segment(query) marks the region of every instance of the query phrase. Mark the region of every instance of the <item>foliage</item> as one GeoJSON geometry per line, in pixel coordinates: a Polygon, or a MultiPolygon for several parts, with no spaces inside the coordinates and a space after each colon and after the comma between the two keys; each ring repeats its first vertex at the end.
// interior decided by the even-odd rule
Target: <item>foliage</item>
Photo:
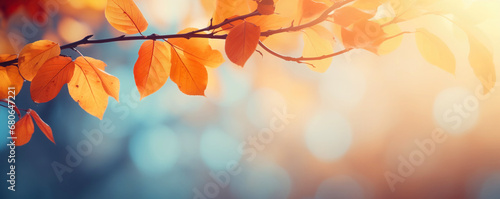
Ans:
{"type": "MultiPolygon", "coordinates": [[[[400,45],[403,34],[414,34],[417,47],[425,60],[451,74],[455,74],[456,58],[453,52],[441,38],[424,27],[414,27],[414,30],[404,31],[397,25],[424,16],[430,16],[447,20],[450,24],[459,28],[467,35],[471,49],[468,57],[474,73],[483,84],[485,92],[489,92],[496,82],[492,53],[480,39],[481,32],[475,27],[481,19],[471,20],[463,16],[463,12],[472,12],[460,3],[455,4],[452,0],[296,0],[290,1],[280,0],[216,0],[214,13],[209,25],[204,28],[187,28],[176,34],[168,35],[143,35],[148,27],[148,23],[141,12],[132,0],[108,0],[105,10],[105,17],[114,28],[126,34],[140,34],[140,36],[123,36],[105,39],[90,39],[92,35],[75,42],[61,46],[53,41],[42,40],[26,45],[18,55],[0,54],[1,98],[7,98],[6,87],[15,87],[20,92],[24,80],[31,81],[30,90],[33,102],[44,103],[55,98],[66,83],[70,95],[86,112],[101,119],[107,107],[109,95],[118,101],[120,83],[118,79],[105,71],[107,65],[103,61],[82,55],[76,48],[84,44],[96,44],[129,40],[145,40],[138,51],[139,55],[133,69],[136,84],[142,99],[158,91],[170,78],[182,92],[188,95],[204,95],[208,80],[207,67],[217,68],[225,61],[221,52],[210,45],[209,39],[225,39],[225,54],[230,61],[242,68],[254,53],[259,46],[268,53],[284,60],[306,64],[312,71],[325,72],[332,63],[333,57],[356,49],[368,51],[378,55],[390,53],[400,45]],[[301,32],[304,42],[301,58],[283,55],[267,47],[263,42],[269,37],[276,35],[285,37],[289,32],[301,32]],[[75,59],[62,55],[60,50],[71,49],[81,54],[75,59]],[[439,6],[444,2],[456,6],[451,8],[439,6]],[[391,13],[379,17],[382,11],[391,13]]],[[[31,108],[16,124],[17,134],[17,145],[23,145],[29,141],[34,130],[33,119],[49,139],[54,142],[51,130],[31,108]]]]}

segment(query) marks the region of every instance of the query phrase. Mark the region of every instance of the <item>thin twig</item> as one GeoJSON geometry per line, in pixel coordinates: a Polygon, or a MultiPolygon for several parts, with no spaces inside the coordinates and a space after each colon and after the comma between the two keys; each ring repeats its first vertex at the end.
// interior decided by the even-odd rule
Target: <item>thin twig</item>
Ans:
{"type": "Polygon", "coordinates": [[[259,42],[259,44],[264,50],[273,55],[286,61],[290,61],[300,63],[305,63],[305,61],[309,61],[320,60],[336,56],[346,53],[354,49],[351,48],[348,48],[344,49],[344,50],[329,54],[315,57],[293,57],[280,54],[267,47],[266,45],[261,42],[259,42]]]}

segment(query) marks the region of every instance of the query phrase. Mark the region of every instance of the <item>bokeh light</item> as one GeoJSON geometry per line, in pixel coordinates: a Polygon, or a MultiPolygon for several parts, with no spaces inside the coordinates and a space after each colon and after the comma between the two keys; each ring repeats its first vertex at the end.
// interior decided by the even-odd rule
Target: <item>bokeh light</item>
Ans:
{"type": "Polygon", "coordinates": [[[327,179],[321,183],[316,192],[314,199],[363,199],[367,198],[364,190],[362,186],[356,180],[349,176],[336,176],[327,179]]]}
{"type": "Polygon", "coordinates": [[[237,198],[244,199],[253,199],[257,198],[262,199],[283,199],[288,198],[291,190],[292,183],[289,174],[279,166],[271,162],[260,160],[258,164],[243,168],[242,173],[234,177],[234,181],[231,182],[231,191],[237,198]]]}
{"type": "Polygon", "coordinates": [[[351,66],[347,64],[340,64],[334,63],[331,67],[325,74],[322,78],[322,81],[320,87],[320,92],[324,99],[325,103],[337,102],[349,107],[354,107],[363,97],[365,93],[366,85],[366,79],[363,74],[363,71],[355,67],[351,66]]]}
{"type": "Polygon", "coordinates": [[[440,127],[444,129],[448,132],[454,134],[458,134],[465,133],[476,125],[479,117],[479,99],[471,92],[464,88],[457,87],[453,88],[449,88],[442,91],[436,98],[434,105],[434,118],[437,123],[440,127]]]}
{"type": "Polygon", "coordinates": [[[325,161],[332,161],[341,158],[348,150],[352,141],[352,131],[349,122],[341,114],[333,112],[321,112],[314,116],[307,125],[305,131],[305,141],[309,150],[318,158],[325,161]]]}
{"type": "Polygon", "coordinates": [[[478,199],[500,199],[500,173],[495,173],[495,174],[488,176],[483,183],[480,188],[479,194],[478,195],[478,199]]]}
{"type": "Polygon", "coordinates": [[[246,109],[247,116],[250,121],[254,125],[258,127],[264,127],[268,126],[271,119],[275,115],[274,110],[279,109],[286,106],[286,101],[282,95],[276,91],[272,89],[268,88],[260,88],[252,93],[249,97],[248,102],[246,109]]]}
{"type": "Polygon", "coordinates": [[[177,161],[180,155],[180,148],[177,136],[173,131],[166,127],[157,128],[135,133],[131,139],[131,143],[129,149],[131,158],[140,171],[148,175],[158,175],[171,170],[177,161]]]}
{"type": "Polygon", "coordinates": [[[208,128],[201,137],[200,142],[200,153],[203,160],[208,167],[213,170],[217,171],[226,169],[226,166],[229,162],[234,161],[238,162],[241,156],[241,154],[237,151],[239,143],[234,138],[218,129],[214,128],[208,128]]]}

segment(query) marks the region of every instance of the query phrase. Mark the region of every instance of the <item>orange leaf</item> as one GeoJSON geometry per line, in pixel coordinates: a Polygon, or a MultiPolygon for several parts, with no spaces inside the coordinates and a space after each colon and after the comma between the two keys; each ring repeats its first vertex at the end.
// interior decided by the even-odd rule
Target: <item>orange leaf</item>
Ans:
{"type": "Polygon", "coordinates": [[[325,11],[328,7],[324,2],[317,2],[314,0],[302,0],[302,7],[301,18],[305,18],[306,19],[318,16],[320,14],[325,11]]]}
{"type": "Polygon", "coordinates": [[[115,100],[119,101],[119,90],[120,86],[119,79],[111,75],[104,71],[106,66],[106,64],[100,60],[95,59],[90,57],[79,57],[75,60],[75,64],[82,65],[90,65],[92,69],[93,68],[99,79],[102,83],[102,85],[107,94],[114,98],[115,100]]]}
{"type": "Polygon", "coordinates": [[[232,29],[228,34],[226,40],[225,47],[226,53],[229,59],[234,63],[238,65],[243,67],[246,62],[254,52],[256,48],[259,41],[260,33],[260,27],[248,22],[243,22],[237,26],[232,29]]]}
{"type": "Polygon", "coordinates": [[[264,15],[269,15],[273,14],[275,10],[275,6],[273,0],[260,0],[262,1],[258,2],[258,6],[257,9],[259,12],[260,13],[264,15]]]}
{"type": "MultiPolygon", "coordinates": [[[[303,36],[304,40],[304,44],[303,57],[317,57],[334,53],[333,45],[334,39],[333,41],[333,36],[324,26],[316,25],[311,27],[304,30],[304,34],[303,36]]],[[[310,61],[307,62],[315,66],[309,66],[311,70],[318,72],[324,72],[328,69],[332,62],[334,58],[327,58],[325,59],[310,61]]]]}
{"type": "Polygon", "coordinates": [[[355,48],[364,49],[376,53],[378,52],[378,48],[385,39],[385,34],[382,28],[378,23],[371,21],[364,20],[354,24],[352,30],[345,29],[347,28],[342,28],[341,32],[342,36],[342,41],[345,48],[355,48]]]}
{"type": "MultiPolygon", "coordinates": [[[[7,88],[11,87],[15,87],[15,91],[14,95],[18,95],[21,90],[24,82],[24,80],[19,73],[18,67],[12,65],[10,66],[4,67],[0,67],[0,99],[4,99],[9,97],[13,95],[7,92],[10,90],[7,88]]],[[[12,60],[16,58],[18,56],[14,55],[4,54],[0,56],[0,62],[4,62],[12,60]]]]}
{"type": "Polygon", "coordinates": [[[41,40],[36,42],[29,44],[24,47],[20,53],[19,58],[19,69],[21,74],[26,80],[31,81],[35,76],[40,67],[49,59],[59,55],[61,50],[58,44],[54,42],[46,40],[41,40]]]}
{"type": "Polygon", "coordinates": [[[127,34],[133,34],[140,33],[144,32],[147,28],[148,24],[146,20],[141,12],[136,5],[132,0],[108,0],[107,5],[105,9],[105,16],[108,21],[112,26],[118,30],[127,34]]]}
{"type": "Polygon", "coordinates": [[[335,11],[333,15],[334,23],[341,25],[342,27],[346,27],[363,20],[367,20],[373,17],[374,15],[375,14],[370,14],[362,11],[356,8],[349,6],[347,6],[335,11]]]}
{"type": "Polygon", "coordinates": [[[171,51],[172,66],[171,70],[170,77],[178,86],[180,90],[184,93],[188,95],[205,95],[204,92],[206,88],[208,80],[208,76],[206,68],[200,63],[186,57],[184,52],[177,47],[173,45],[171,51]]]}
{"type": "Polygon", "coordinates": [[[25,114],[20,120],[16,122],[15,127],[14,133],[13,137],[15,137],[15,145],[17,146],[21,146],[29,142],[34,132],[34,125],[31,117],[30,114],[25,114]]]}
{"type": "Polygon", "coordinates": [[[134,75],[136,84],[138,89],[141,96],[141,99],[155,92],[161,88],[166,82],[170,74],[171,67],[170,56],[170,48],[167,47],[164,42],[148,40],[143,43],[140,48],[139,52],[139,56],[137,61],[134,67],[134,75]]]}
{"type": "Polygon", "coordinates": [[[57,56],[50,59],[44,63],[33,80],[30,87],[31,95],[32,100],[37,103],[44,103],[49,101],[56,97],[65,83],[66,85],[71,79],[73,75],[75,66],[74,63],[70,57],[57,56]]]}
{"type": "MultiPolygon", "coordinates": [[[[352,6],[360,9],[367,10],[375,10],[381,5],[385,2],[390,1],[388,0],[355,0],[352,6]]],[[[402,1],[400,2],[404,2],[406,1],[402,1]]],[[[399,1],[398,2],[399,4],[399,1]]]]}
{"type": "Polygon", "coordinates": [[[54,138],[52,132],[52,130],[49,125],[45,123],[35,111],[29,108],[28,113],[35,121],[37,125],[43,133],[44,133],[47,138],[55,144],[54,138]]]}
{"type": "MultiPolygon", "coordinates": [[[[221,53],[217,50],[212,49],[209,43],[209,38],[192,38],[188,39],[182,38],[173,38],[168,40],[169,43],[177,47],[176,50],[182,50],[186,58],[191,59],[203,65],[210,67],[215,68],[219,66],[224,63],[224,59],[221,53]]],[[[198,30],[194,28],[188,28],[179,32],[178,34],[181,34],[198,30]]]]}
{"type": "Polygon", "coordinates": [[[102,119],[104,113],[108,104],[108,95],[117,95],[119,88],[119,82],[117,78],[108,74],[101,70],[105,67],[105,62],[88,57],[84,58],[79,56],[75,61],[75,68],[73,77],[68,84],[68,89],[71,96],[82,108],[90,114],[102,119]]]}

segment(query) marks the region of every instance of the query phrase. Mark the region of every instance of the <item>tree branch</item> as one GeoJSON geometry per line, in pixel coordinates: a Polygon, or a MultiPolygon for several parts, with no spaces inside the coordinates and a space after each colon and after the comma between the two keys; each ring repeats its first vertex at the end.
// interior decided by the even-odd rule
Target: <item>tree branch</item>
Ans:
{"type": "MultiPolygon", "coordinates": [[[[155,40],[159,39],[180,38],[198,38],[221,39],[226,39],[227,34],[221,35],[216,35],[214,32],[210,33],[200,33],[211,30],[215,30],[223,26],[239,20],[243,20],[249,17],[261,15],[257,10],[251,13],[233,18],[224,20],[224,21],[216,25],[211,24],[207,27],[190,32],[181,34],[176,34],[162,35],[152,34],[148,36],[126,36],[124,35],[112,38],[91,40],[89,39],[94,35],[89,35],[82,39],[78,41],[60,46],[61,50],[74,48],[81,45],[90,44],[96,44],[116,42],[120,41],[141,40],[155,40]]],[[[302,30],[302,29],[313,26],[326,20],[331,12],[355,0],[345,0],[336,3],[327,9],[317,18],[310,22],[297,26],[291,26],[287,28],[282,28],[275,30],[270,30],[261,33],[261,36],[269,36],[280,33],[296,31],[302,30]]],[[[13,60],[4,62],[0,62],[0,66],[4,67],[18,63],[18,58],[13,60]]]]}

